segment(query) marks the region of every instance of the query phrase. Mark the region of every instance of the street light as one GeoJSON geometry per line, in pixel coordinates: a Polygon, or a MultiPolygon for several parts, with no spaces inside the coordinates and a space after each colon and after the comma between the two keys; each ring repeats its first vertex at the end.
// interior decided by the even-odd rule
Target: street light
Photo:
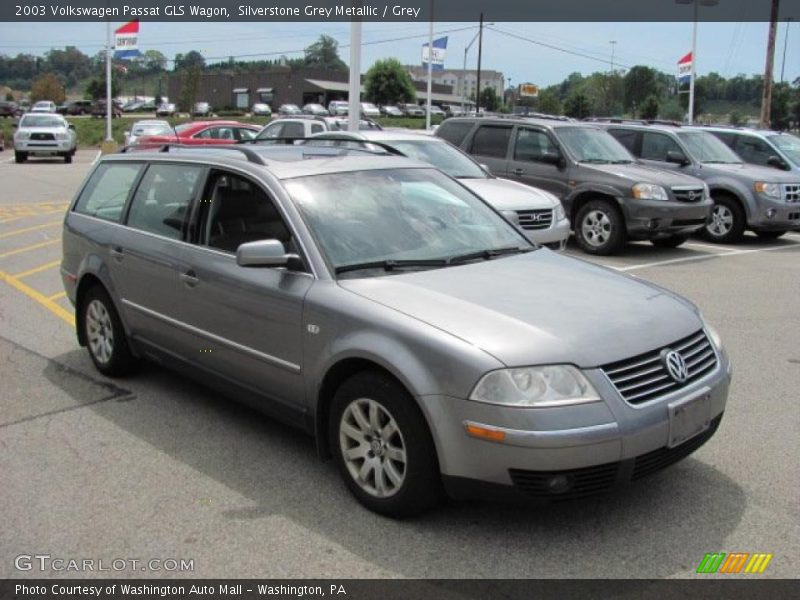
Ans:
{"type": "Polygon", "coordinates": [[[708,6],[714,6],[718,4],[719,0],[674,0],[678,4],[693,4],[693,26],[692,49],[692,56],[690,80],[689,101],[689,106],[688,123],[693,125],[694,115],[694,98],[696,70],[696,49],[697,33],[698,11],[699,5],[708,6]]]}
{"type": "MultiPolygon", "coordinates": [[[[474,43],[478,38],[481,32],[479,30],[472,39],[467,45],[464,50],[464,54],[462,74],[462,99],[461,112],[464,113],[465,111],[466,93],[466,77],[467,55],[469,50],[474,43]]],[[[492,23],[484,24],[484,27],[496,25],[493,21],[492,23]]]]}
{"type": "Polygon", "coordinates": [[[613,76],[614,70],[615,47],[618,41],[612,39],[609,43],[611,44],[611,59],[610,63],[611,69],[611,73],[613,76]]]}

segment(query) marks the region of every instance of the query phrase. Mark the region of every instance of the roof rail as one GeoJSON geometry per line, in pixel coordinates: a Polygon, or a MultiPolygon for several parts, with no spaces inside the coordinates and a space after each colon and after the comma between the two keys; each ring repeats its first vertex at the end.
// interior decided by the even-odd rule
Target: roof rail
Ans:
{"type": "Polygon", "coordinates": [[[647,120],[637,119],[631,119],[619,117],[586,117],[581,120],[587,122],[605,123],[620,124],[635,124],[646,125],[650,123],[647,120]]]}
{"type": "Polygon", "coordinates": [[[667,120],[651,119],[649,120],[645,120],[646,124],[659,125],[664,125],[677,127],[681,127],[684,125],[680,122],[672,120],[667,120]]]}
{"type": "Polygon", "coordinates": [[[168,143],[160,147],[157,151],[161,153],[167,153],[174,149],[197,150],[204,150],[208,149],[213,150],[229,150],[238,151],[244,155],[250,163],[265,165],[267,164],[261,156],[256,152],[249,148],[244,147],[237,144],[202,145],[198,146],[181,144],[174,144],[168,143]]]}
{"type": "MultiPolygon", "coordinates": [[[[308,146],[335,147],[329,144],[314,144],[314,142],[325,142],[338,141],[362,145],[366,146],[370,145],[379,147],[386,152],[383,153],[401,156],[406,155],[384,142],[351,138],[317,137],[279,137],[261,139],[241,140],[236,144],[266,144],[271,143],[277,145],[293,145],[297,142],[302,142],[296,145],[308,146]]],[[[350,148],[348,149],[378,154],[374,151],[367,148],[350,148]]],[[[326,133],[335,134],[339,132],[323,132],[326,133]]]]}

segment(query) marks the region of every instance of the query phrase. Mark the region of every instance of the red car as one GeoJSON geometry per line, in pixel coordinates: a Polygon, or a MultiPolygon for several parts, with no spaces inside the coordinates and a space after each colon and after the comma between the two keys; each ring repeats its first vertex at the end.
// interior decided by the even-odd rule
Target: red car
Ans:
{"type": "Polygon", "coordinates": [[[139,149],[152,149],[168,144],[197,145],[204,145],[233,144],[241,140],[253,139],[260,130],[261,126],[231,121],[217,121],[197,121],[180,124],[174,128],[175,135],[160,135],[144,136],[137,138],[134,148],[139,149]]]}

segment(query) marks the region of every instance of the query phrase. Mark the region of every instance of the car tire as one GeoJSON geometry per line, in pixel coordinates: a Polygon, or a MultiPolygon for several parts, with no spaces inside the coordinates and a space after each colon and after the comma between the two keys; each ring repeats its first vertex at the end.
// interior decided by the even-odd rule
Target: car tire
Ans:
{"type": "Polygon", "coordinates": [[[678,247],[688,240],[688,236],[684,235],[674,235],[664,238],[650,239],[651,243],[655,246],[661,248],[676,248],[678,247]]]}
{"type": "Polygon", "coordinates": [[[335,393],[331,406],[328,432],[331,452],[345,483],[355,497],[367,508],[382,515],[399,518],[417,515],[436,506],[442,497],[442,485],[434,443],[426,421],[415,401],[402,386],[388,376],[377,372],[365,371],[346,380],[335,393]]]}
{"type": "Polygon", "coordinates": [[[138,360],[131,351],[124,328],[112,301],[107,292],[98,284],[87,291],[80,305],[81,315],[81,324],[86,341],[90,357],[96,368],[103,374],[110,377],[119,377],[132,373],[138,365],[138,360]]]}
{"type": "Polygon", "coordinates": [[[15,162],[18,163],[22,163],[26,162],[28,157],[27,153],[23,152],[16,152],[15,150],[15,162]]]}
{"type": "Polygon", "coordinates": [[[788,231],[784,230],[774,231],[768,231],[765,230],[761,231],[755,231],[757,236],[763,239],[777,239],[784,235],[788,231]]]}
{"type": "Polygon", "coordinates": [[[716,195],[712,194],[713,204],[711,215],[711,221],[703,228],[703,236],[709,241],[715,243],[734,243],[740,241],[743,237],[746,225],[746,216],[739,202],[731,196],[720,194],[716,195]]]}
{"type": "Polygon", "coordinates": [[[591,200],[582,206],[577,213],[574,228],[576,242],[585,253],[596,255],[608,255],[616,253],[624,246],[626,239],[625,221],[618,207],[608,200],[591,200]]]}
{"type": "Polygon", "coordinates": [[[68,164],[72,163],[72,157],[73,155],[71,151],[67,152],[63,154],[64,164],[68,164]]]}

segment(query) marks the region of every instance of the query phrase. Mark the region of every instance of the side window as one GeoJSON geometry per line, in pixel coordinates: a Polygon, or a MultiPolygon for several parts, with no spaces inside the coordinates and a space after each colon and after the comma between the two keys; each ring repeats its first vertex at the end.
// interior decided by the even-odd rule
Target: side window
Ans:
{"type": "Polygon", "coordinates": [[[501,158],[505,158],[507,154],[507,149],[511,134],[511,126],[480,126],[473,138],[471,153],[477,155],[487,156],[501,158]]]}
{"type": "Polygon", "coordinates": [[[230,127],[213,127],[205,130],[195,135],[194,138],[205,139],[235,140],[234,130],[230,127]]]}
{"type": "Polygon", "coordinates": [[[273,202],[261,187],[248,179],[228,172],[216,171],[210,176],[202,205],[207,208],[203,220],[203,233],[201,244],[223,251],[234,253],[240,244],[267,239],[279,239],[289,252],[295,251],[290,232],[273,202]]]}
{"type": "Polygon", "coordinates": [[[437,130],[436,135],[459,147],[463,142],[466,136],[473,127],[473,123],[468,121],[445,121],[437,130]]]}
{"type": "Polygon", "coordinates": [[[768,160],[770,156],[778,154],[770,148],[768,144],[758,138],[747,136],[738,136],[735,145],[734,150],[745,162],[763,165],[768,165],[768,160]]]}
{"type": "Polygon", "coordinates": [[[244,128],[239,128],[236,130],[238,135],[238,139],[243,140],[251,140],[255,138],[256,132],[250,129],[244,128]]]}
{"type": "Polygon", "coordinates": [[[272,124],[268,125],[257,137],[260,139],[274,139],[280,137],[285,123],[279,122],[272,124]]]}
{"type": "Polygon", "coordinates": [[[713,131],[712,133],[732,149],[735,149],[736,139],[737,137],[734,133],[713,131]]]}
{"type": "Polygon", "coordinates": [[[636,148],[636,140],[638,135],[637,131],[624,130],[620,129],[609,129],[608,132],[624,146],[632,155],[637,155],[636,148]]]}
{"type": "Polygon", "coordinates": [[[149,167],[136,191],[128,216],[127,225],[134,228],[178,240],[183,238],[189,204],[194,196],[197,185],[204,167],[191,165],[156,164],[149,167]]]}
{"type": "Polygon", "coordinates": [[[323,132],[324,130],[322,125],[318,123],[313,123],[311,126],[311,132],[312,134],[319,133],[323,132]]]}
{"type": "Polygon", "coordinates": [[[281,137],[287,137],[291,138],[293,137],[300,138],[305,137],[305,132],[304,123],[300,122],[288,122],[283,124],[284,125],[281,137]]]}
{"type": "Polygon", "coordinates": [[[514,160],[525,161],[541,161],[543,154],[559,154],[558,148],[545,132],[524,128],[520,128],[517,133],[514,154],[514,160]]]}
{"type": "Polygon", "coordinates": [[[641,158],[644,159],[660,161],[666,161],[667,152],[672,151],[683,153],[679,145],[672,139],[668,136],[660,133],[648,132],[642,133],[642,141],[641,158]]]}
{"type": "Polygon", "coordinates": [[[103,163],[95,170],[77,202],[74,209],[76,212],[112,221],[119,221],[132,186],[142,168],[142,163],[103,163]]]}

